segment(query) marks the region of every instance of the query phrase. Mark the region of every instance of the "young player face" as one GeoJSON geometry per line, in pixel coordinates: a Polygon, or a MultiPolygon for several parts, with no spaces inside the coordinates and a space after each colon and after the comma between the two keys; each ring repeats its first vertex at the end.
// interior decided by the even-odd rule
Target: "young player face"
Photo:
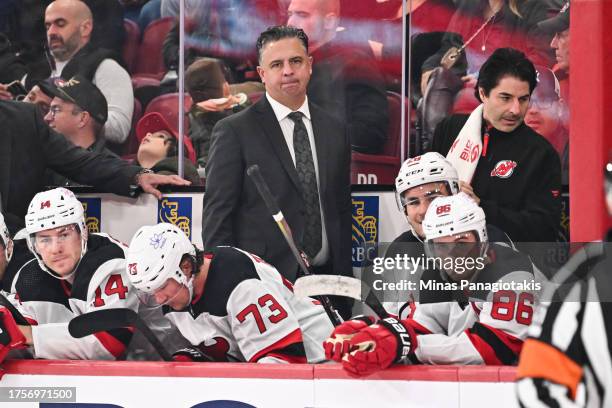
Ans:
{"type": "Polygon", "coordinates": [[[260,64],[257,69],[267,93],[275,100],[295,111],[304,103],[307,87],[312,71],[312,60],[307,54],[302,42],[296,38],[287,38],[268,43],[262,49],[260,64]]]}
{"type": "Polygon", "coordinates": [[[405,212],[409,223],[415,232],[420,238],[424,238],[422,223],[426,212],[431,202],[437,197],[450,195],[450,194],[445,183],[441,182],[434,183],[427,183],[410,189],[403,193],[405,205],[405,212]]]}
{"type": "Polygon", "coordinates": [[[45,265],[56,273],[61,276],[69,275],[76,267],[81,258],[81,236],[76,225],[72,225],[60,227],[39,232],[36,233],[34,243],[36,251],[39,253],[45,265]]]}
{"type": "Polygon", "coordinates": [[[163,286],[156,290],[153,294],[156,304],[160,305],[167,305],[176,310],[183,310],[190,302],[189,293],[189,289],[170,277],[163,286]]]}
{"type": "Polygon", "coordinates": [[[481,245],[478,241],[476,232],[472,231],[436,238],[433,241],[433,252],[435,256],[445,261],[452,261],[454,265],[458,265],[458,267],[451,269],[444,268],[446,272],[453,281],[468,280],[473,276],[476,270],[472,268],[465,267],[467,258],[475,259],[480,252],[481,245]]]}
{"type": "Polygon", "coordinates": [[[505,132],[510,132],[515,129],[522,123],[529,106],[530,96],[529,83],[512,76],[505,76],[500,80],[498,85],[490,91],[489,96],[485,96],[483,88],[479,88],[479,93],[484,105],[483,112],[483,116],[488,123],[498,130],[505,132]]]}

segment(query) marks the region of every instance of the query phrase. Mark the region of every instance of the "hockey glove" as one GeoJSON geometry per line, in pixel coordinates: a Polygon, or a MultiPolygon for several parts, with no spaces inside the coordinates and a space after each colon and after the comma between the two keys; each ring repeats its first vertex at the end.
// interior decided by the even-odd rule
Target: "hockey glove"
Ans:
{"type": "Polygon", "coordinates": [[[344,356],[342,361],[344,369],[354,376],[366,376],[388,367],[393,363],[403,361],[417,348],[416,336],[412,327],[405,325],[400,321],[392,316],[379,321],[375,324],[362,329],[349,340],[351,352],[344,356]]]}
{"type": "Polygon", "coordinates": [[[26,348],[26,338],[18,327],[11,313],[6,308],[2,307],[0,309],[0,363],[5,359],[10,350],[22,348],[26,348]]]}
{"type": "Polygon", "coordinates": [[[323,343],[326,359],[341,362],[343,355],[350,351],[349,344],[349,340],[359,331],[374,323],[375,319],[371,316],[360,315],[351,318],[351,319],[344,322],[335,328],[328,339],[326,339],[323,343]]]}
{"type": "Polygon", "coordinates": [[[172,354],[172,360],[180,362],[211,362],[213,361],[210,357],[203,353],[196,347],[188,347],[181,349],[172,354]]]}

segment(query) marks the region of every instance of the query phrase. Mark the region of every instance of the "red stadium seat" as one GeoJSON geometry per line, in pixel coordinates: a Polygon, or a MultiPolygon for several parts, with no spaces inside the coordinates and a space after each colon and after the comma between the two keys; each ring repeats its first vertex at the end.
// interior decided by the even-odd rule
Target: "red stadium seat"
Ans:
{"type": "Polygon", "coordinates": [[[476,98],[474,94],[474,88],[470,86],[471,87],[465,87],[458,92],[455,99],[452,111],[453,114],[470,114],[480,103],[476,98]]]}
{"type": "MultiPolygon", "coordinates": [[[[356,152],[352,152],[351,174],[351,184],[393,184],[401,163],[401,104],[402,96],[394,92],[388,91],[387,96],[389,111],[389,119],[388,138],[380,154],[367,154],[356,152]]],[[[408,101],[407,99],[406,110],[408,109],[408,101]]],[[[405,126],[409,129],[409,122],[405,126]]]]}
{"type": "Polygon", "coordinates": [[[147,26],[144,32],[141,44],[138,51],[138,58],[135,64],[134,74],[149,74],[157,77],[161,79],[166,70],[163,62],[162,47],[165,37],[172,27],[175,20],[171,17],[166,17],[152,22],[147,26]]]}
{"type": "Polygon", "coordinates": [[[122,56],[127,66],[128,71],[131,73],[134,71],[139,45],[140,39],[140,30],[138,25],[133,21],[128,19],[124,19],[124,24],[126,35],[125,41],[123,49],[122,56]]]}
{"type": "Polygon", "coordinates": [[[159,86],[160,84],[160,80],[156,78],[148,76],[147,76],[135,75],[137,76],[132,76],[131,81],[132,79],[132,85],[134,90],[141,87],[146,86],[159,86]]]}
{"type": "MultiPolygon", "coordinates": [[[[170,125],[178,129],[178,121],[179,115],[178,106],[179,98],[178,93],[172,93],[159,96],[153,99],[148,105],[144,114],[151,112],[158,112],[163,115],[170,125]]],[[[192,99],[188,94],[184,94],[184,107],[185,111],[190,111],[192,104],[192,99]]],[[[189,126],[189,122],[185,115],[184,126],[184,133],[187,134],[189,126]]]]}

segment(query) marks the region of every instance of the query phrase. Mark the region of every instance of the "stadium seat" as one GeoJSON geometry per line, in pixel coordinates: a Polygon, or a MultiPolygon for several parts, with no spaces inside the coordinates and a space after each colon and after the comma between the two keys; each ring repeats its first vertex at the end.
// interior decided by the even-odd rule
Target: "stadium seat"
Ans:
{"type": "Polygon", "coordinates": [[[133,73],[135,67],[136,59],[138,51],[140,39],[140,30],[138,25],[133,21],[128,19],[124,19],[124,24],[126,35],[125,41],[123,49],[122,56],[129,72],[133,73]]]}
{"type": "MultiPolygon", "coordinates": [[[[170,125],[178,129],[178,121],[179,115],[178,106],[179,98],[178,93],[172,93],[159,96],[153,99],[148,105],[144,114],[151,112],[158,112],[163,115],[170,125]]],[[[184,95],[184,108],[186,112],[190,110],[192,105],[192,98],[187,94],[184,95]]],[[[185,115],[184,126],[184,131],[186,135],[189,127],[189,122],[185,115]]]]}
{"type": "Polygon", "coordinates": [[[166,70],[163,62],[162,47],[165,37],[172,27],[175,20],[171,17],[166,17],[152,22],[147,26],[143,34],[142,42],[138,50],[138,57],[135,66],[135,70],[134,74],[148,74],[161,79],[166,70]]]}
{"type": "MultiPolygon", "coordinates": [[[[352,152],[351,171],[351,184],[393,184],[401,163],[401,102],[402,98],[401,95],[394,92],[388,91],[387,96],[389,111],[389,117],[388,138],[380,154],[368,154],[356,152],[352,152]]],[[[405,109],[408,110],[408,99],[405,109]]],[[[408,122],[406,126],[407,130],[410,126],[408,122]]]]}
{"type": "Polygon", "coordinates": [[[158,87],[160,85],[160,81],[159,79],[148,76],[143,76],[137,75],[131,77],[133,89],[135,90],[138,88],[145,86],[154,86],[158,87]]]}
{"type": "Polygon", "coordinates": [[[476,98],[474,94],[474,88],[470,86],[471,87],[465,87],[458,92],[455,98],[452,110],[452,114],[470,114],[480,103],[476,98]]]}

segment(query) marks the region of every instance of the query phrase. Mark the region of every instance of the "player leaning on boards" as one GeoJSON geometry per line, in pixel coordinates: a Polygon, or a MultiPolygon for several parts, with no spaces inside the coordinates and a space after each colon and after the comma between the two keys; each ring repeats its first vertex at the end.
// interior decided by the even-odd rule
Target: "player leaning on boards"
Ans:
{"type": "MultiPolygon", "coordinates": [[[[327,340],[325,345],[327,357],[342,362],[345,369],[356,376],[367,375],[389,366],[395,362],[408,362],[430,364],[515,364],[532,317],[532,309],[535,300],[528,284],[533,282],[534,270],[529,258],[504,245],[488,242],[484,211],[464,193],[453,196],[436,198],[431,204],[422,223],[426,239],[425,248],[428,257],[443,260],[441,269],[427,269],[420,280],[430,286],[421,286],[417,303],[412,304],[409,317],[401,320],[392,317],[363,328],[343,343],[339,343],[332,338],[327,340]],[[494,290],[491,286],[503,282],[519,282],[526,288],[494,290]],[[454,268],[449,268],[449,262],[453,262],[454,268]],[[460,258],[464,267],[460,269],[460,258]]],[[[335,331],[342,330],[340,325],[335,331]]],[[[344,325],[354,324],[350,321],[344,325]]]]}
{"type": "Polygon", "coordinates": [[[194,247],[185,234],[173,224],[162,223],[154,226],[145,226],[139,229],[131,240],[127,258],[128,276],[133,286],[142,293],[141,300],[161,305],[165,314],[193,346],[175,353],[176,360],[204,361],[205,355],[216,361],[240,361],[270,363],[315,363],[325,359],[321,344],[333,328],[322,306],[311,298],[294,298],[291,284],[273,267],[254,255],[233,247],[220,246],[205,255],[194,247]]]}
{"type": "Polygon", "coordinates": [[[3,324],[13,333],[18,335],[20,341],[32,347],[34,358],[59,359],[96,359],[113,360],[123,356],[132,337],[132,329],[120,328],[77,339],[69,334],[68,323],[74,317],[91,311],[112,308],[129,308],[138,311],[138,300],[125,275],[125,246],[105,234],[88,234],[82,205],[72,192],[63,187],[36,194],[29,206],[26,218],[28,248],[36,257],[21,268],[13,280],[11,294],[18,300],[15,305],[30,322],[32,326],[15,326],[14,321],[5,314],[3,324]]]}

